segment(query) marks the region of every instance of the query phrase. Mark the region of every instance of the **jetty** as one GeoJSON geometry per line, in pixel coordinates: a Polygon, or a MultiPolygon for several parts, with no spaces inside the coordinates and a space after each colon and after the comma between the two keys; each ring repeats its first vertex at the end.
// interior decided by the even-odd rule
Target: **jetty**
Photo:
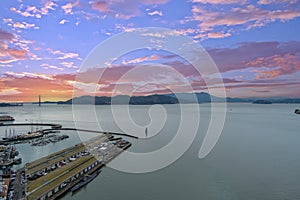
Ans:
{"type": "Polygon", "coordinates": [[[0,123],[0,126],[49,126],[53,128],[53,129],[58,128],[62,128],[62,125],[58,124],[48,123],[18,123],[8,124],[0,123]]]}
{"type": "Polygon", "coordinates": [[[139,137],[128,134],[123,133],[111,132],[98,131],[94,130],[83,129],[73,128],[54,128],[50,129],[45,129],[43,130],[44,132],[53,131],[70,130],[73,131],[88,132],[93,133],[108,134],[112,135],[123,136],[131,138],[138,139],[138,138],[139,137]]]}
{"type": "Polygon", "coordinates": [[[85,132],[96,133],[105,134],[109,134],[113,135],[129,137],[131,138],[138,139],[138,137],[129,134],[113,132],[108,132],[92,130],[85,129],[71,128],[63,128],[61,124],[45,123],[20,123],[8,124],[0,123],[0,127],[3,126],[48,126],[52,128],[50,129],[44,129],[40,130],[43,134],[47,134],[53,132],[63,130],[67,130],[85,132]]]}

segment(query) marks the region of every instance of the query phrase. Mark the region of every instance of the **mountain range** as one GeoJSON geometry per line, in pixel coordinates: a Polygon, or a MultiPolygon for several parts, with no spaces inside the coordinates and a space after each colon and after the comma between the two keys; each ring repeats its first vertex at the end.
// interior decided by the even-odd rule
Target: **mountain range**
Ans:
{"type": "MultiPolygon", "coordinates": [[[[157,94],[145,96],[136,96],[120,95],[112,97],[102,96],[85,96],[77,97],[70,99],[66,101],[60,101],[55,103],[62,104],[92,104],[99,105],[122,104],[141,105],[164,104],[176,104],[180,103],[187,104],[199,103],[220,102],[234,102],[255,103],[259,104],[282,103],[300,103],[300,98],[254,98],[233,98],[229,97],[225,98],[216,97],[204,92],[198,93],[183,93],[157,94]]],[[[46,103],[54,103],[52,102],[43,102],[46,103]]]]}

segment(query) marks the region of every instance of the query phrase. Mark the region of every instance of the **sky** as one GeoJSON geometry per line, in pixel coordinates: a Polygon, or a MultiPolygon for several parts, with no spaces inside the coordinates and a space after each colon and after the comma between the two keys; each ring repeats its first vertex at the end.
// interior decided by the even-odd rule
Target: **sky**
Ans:
{"type": "MultiPolygon", "coordinates": [[[[300,97],[300,1],[296,0],[156,0],[102,0],[86,1],[82,0],[70,1],[46,0],[2,0],[0,10],[0,102],[26,102],[37,101],[39,94],[46,101],[69,100],[72,96],[89,95],[105,96],[122,95],[138,95],[163,94],[173,92],[208,92],[206,79],[214,80],[219,74],[226,88],[211,82],[209,87],[216,91],[225,89],[227,97],[300,97]],[[180,56],[162,49],[145,48],[137,49],[117,57],[105,57],[109,52],[113,53],[129,43],[125,40],[120,40],[103,51],[98,53],[94,63],[87,69],[83,69],[83,64],[95,49],[111,38],[123,33],[131,33],[145,27],[160,27],[170,30],[164,34],[152,34],[148,39],[161,44],[167,40],[166,36],[187,37],[203,48],[218,68],[218,73],[206,75],[196,70],[194,65],[180,56]],[[108,59],[104,66],[99,66],[102,59],[108,59]],[[97,76],[96,82],[91,76],[97,76]],[[79,76],[86,78],[79,80],[79,76]]],[[[189,49],[189,53],[193,53],[193,49],[189,49]]]]}

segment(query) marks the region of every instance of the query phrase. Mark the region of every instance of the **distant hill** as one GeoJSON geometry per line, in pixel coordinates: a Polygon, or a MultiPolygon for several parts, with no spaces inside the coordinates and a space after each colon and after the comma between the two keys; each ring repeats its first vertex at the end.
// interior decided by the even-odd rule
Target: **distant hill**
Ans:
{"type": "Polygon", "coordinates": [[[272,102],[267,100],[257,100],[252,103],[254,104],[272,104],[272,102]]]}
{"type": "Polygon", "coordinates": [[[19,106],[23,106],[23,103],[0,103],[0,107],[12,107],[19,106]]]}
{"type": "Polygon", "coordinates": [[[124,95],[119,95],[121,96],[109,97],[103,96],[99,97],[89,96],[84,96],[78,97],[68,100],[64,102],[58,102],[58,104],[73,104],[71,103],[78,104],[93,104],[97,105],[124,104],[141,105],[162,104],[175,104],[179,103],[177,99],[173,97],[166,95],[159,95],[139,96],[134,96],[132,97],[124,95]]]}
{"type": "Polygon", "coordinates": [[[169,94],[166,95],[177,99],[178,99],[180,103],[208,103],[213,101],[216,102],[223,102],[226,100],[223,98],[216,97],[204,92],[199,92],[201,93],[179,93],[173,94],[175,93],[169,94]]]}
{"type": "Polygon", "coordinates": [[[218,97],[216,97],[204,92],[198,93],[181,93],[161,94],[157,94],[145,96],[132,96],[132,97],[125,95],[121,95],[112,97],[102,96],[84,96],[78,97],[64,101],[56,102],[59,104],[89,104],[102,105],[121,104],[141,105],[164,104],[176,104],[180,103],[185,104],[201,103],[218,102],[233,102],[256,103],[300,103],[300,98],[235,98],[227,97],[226,99],[218,97]]]}

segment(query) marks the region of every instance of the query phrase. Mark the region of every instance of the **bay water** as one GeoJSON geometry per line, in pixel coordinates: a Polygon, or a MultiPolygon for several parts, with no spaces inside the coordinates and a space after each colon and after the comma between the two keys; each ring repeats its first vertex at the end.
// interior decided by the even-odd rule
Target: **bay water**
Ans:
{"type": "MultiPolygon", "coordinates": [[[[199,159],[198,154],[209,124],[211,115],[211,104],[189,105],[160,105],[158,109],[149,110],[154,106],[129,106],[129,115],[132,121],[141,127],[149,127],[149,138],[136,140],[129,138],[124,138],[133,143],[128,151],[139,153],[144,153],[162,148],[174,138],[179,127],[183,112],[188,113],[187,117],[193,120],[200,111],[199,127],[195,138],[192,144],[180,158],[165,168],[153,172],[138,174],[128,173],[105,167],[100,175],[86,186],[74,194],[69,193],[61,198],[65,200],[99,199],[104,200],[120,199],[141,200],[161,200],[170,199],[179,200],[183,199],[198,200],[251,200],[255,199],[268,200],[295,200],[300,199],[300,116],[293,113],[298,104],[281,104],[261,105],[245,103],[232,103],[227,105],[227,109],[225,124],[221,136],[212,151],[203,159],[199,159]],[[151,120],[161,118],[165,115],[165,120],[157,130],[151,124],[151,120]]],[[[94,113],[90,112],[90,106],[86,105],[76,106],[76,112],[83,114],[74,118],[72,105],[44,105],[40,108],[36,105],[26,104],[22,107],[2,107],[0,111],[8,113],[17,120],[13,123],[26,122],[58,123],[66,127],[73,127],[96,130],[123,132],[124,128],[116,122],[110,106],[95,106],[94,113]]],[[[61,133],[68,134],[70,138],[60,142],[40,147],[34,147],[27,144],[17,144],[16,146],[23,160],[23,164],[78,143],[96,135],[91,133],[71,131],[61,131],[61,133]]],[[[14,127],[16,133],[26,132],[37,127],[14,127]]],[[[9,131],[13,127],[0,127],[0,137],[5,136],[5,130],[9,131]]],[[[127,106],[117,105],[116,109],[126,111],[127,106]]],[[[141,136],[143,132],[136,133],[132,130],[129,134],[141,136]]],[[[127,125],[126,132],[130,129],[130,124],[127,125]]],[[[192,130],[185,128],[187,134],[192,130]]]]}

